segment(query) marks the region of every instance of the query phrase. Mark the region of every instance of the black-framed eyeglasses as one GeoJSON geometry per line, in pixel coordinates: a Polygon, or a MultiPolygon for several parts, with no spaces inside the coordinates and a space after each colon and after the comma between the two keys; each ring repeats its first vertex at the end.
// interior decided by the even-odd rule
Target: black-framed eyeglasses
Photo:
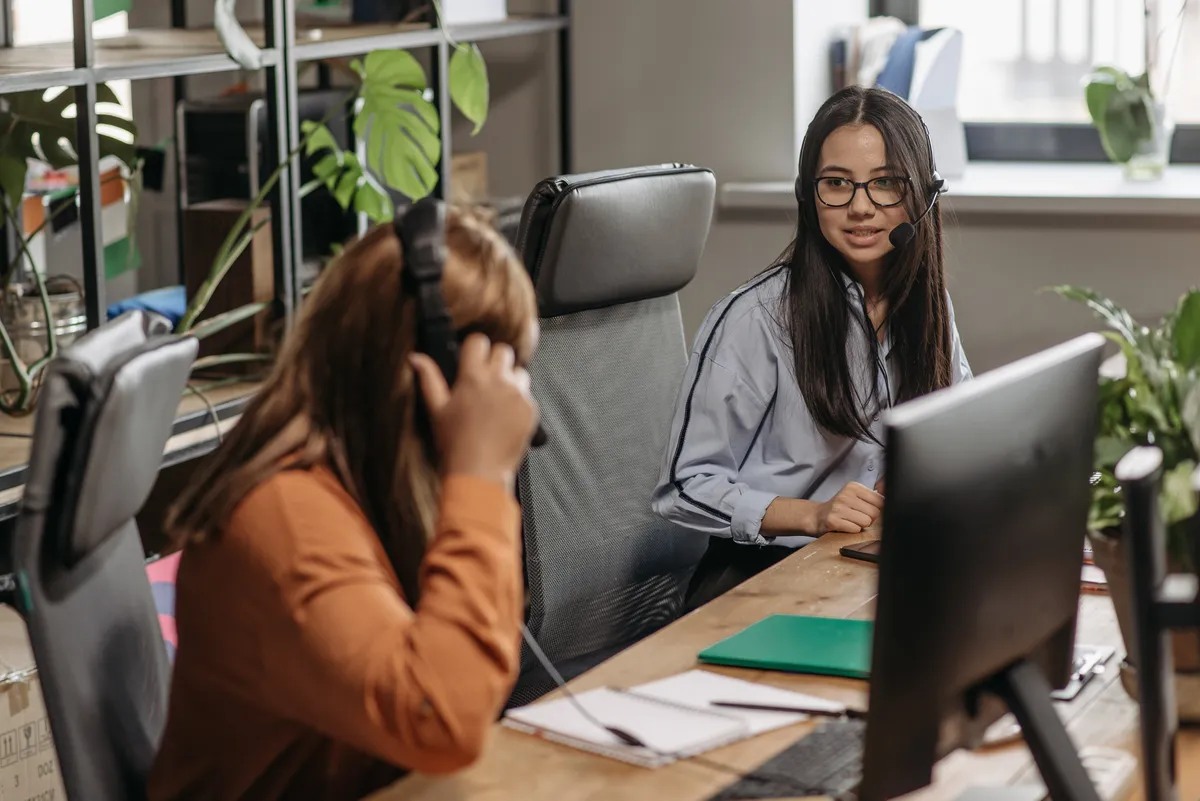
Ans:
{"type": "Polygon", "coordinates": [[[892,176],[879,177],[863,182],[856,182],[844,177],[828,176],[819,178],[814,181],[815,192],[823,204],[830,207],[843,207],[852,203],[858,189],[862,187],[873,204],[879,207],[889,207],[898,205],[904,201],[909,189],[908,178],[892,176]]]}

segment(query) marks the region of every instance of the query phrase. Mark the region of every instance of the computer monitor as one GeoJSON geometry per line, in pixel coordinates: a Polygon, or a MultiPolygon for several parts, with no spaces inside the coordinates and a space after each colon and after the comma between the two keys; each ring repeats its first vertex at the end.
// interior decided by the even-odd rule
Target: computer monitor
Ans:
{"type": "Polygon", "coordinates": [[[1105,340],[1092,333],[888,411],[885,418],[887,481],[863,771],[858,801],[883,801],[929,785],[936,760],[958,747],[974,747],[1007,706],[1018,720],[1050,794],[1057,801],[1098,797],[1053,707],[1050,692],[1067,684],[1072,660],[1097,416],[1098,372],[1105,340]]]}

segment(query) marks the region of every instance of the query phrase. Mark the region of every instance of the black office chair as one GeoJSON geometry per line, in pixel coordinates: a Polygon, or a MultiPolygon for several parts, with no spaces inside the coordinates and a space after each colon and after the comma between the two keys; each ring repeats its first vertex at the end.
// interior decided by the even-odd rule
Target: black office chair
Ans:
{"type": "Polygon", "coordinates": [[[144,553],[134,517],[151,492],[198,343],[164,334],[161,321],[135,310],[77,339],[47,368],[36,417],[31,457],[14,543],[16,605],[27,624],[66,791],[70,798],[92,801],[124,801],[145,796],[145,784],[165,722],[169,670],[166,651],[144,565],[144,553]]]}
{"type": "MultiPolygon", "coordinates": [[[[650,500],[688,356],[676,292],[693,279],[709,232],[716,185],[712,172],[683,164],[555,177],[539,183],[525,205],[519,237],[520,250],[537,290],[542,331],[540,348],[529,370],[550,444],[531,452],[520,474],[530,629],[567,680],[678,617],[687,584],[707,545],[702,538],[678,534],[651,512],[650,500]]],[[[510,704],[528,703],[554,686],[526,649],[522,675],[510,704]]]]}
{"type": "MultiPolygon", "coordinates": [[[[1195,575],[1167,575],[1166,536],[1158,502],[1163,475],[1163,453],[1156,447],[1140,447],[1132,449],[1118,464],[1114,473],[1121,483],[1126,506],[1123,544],[1128,556],[1128,574],[1133,611],[1131,655],[1137,670],[1145,799],[1149,801],[1175,801],[1178,797],[1176,785],[1175,738],[1178,727],[1171,631],[1178,629],[1200,629],[1200,586],[1195,575]]],[[[1194,549],[1200,535],[1194,518],[1191,532],[1194,549]]],[[[1193,490],[1200,490],[1200,471],[1193,479],[1193,490]]]]}

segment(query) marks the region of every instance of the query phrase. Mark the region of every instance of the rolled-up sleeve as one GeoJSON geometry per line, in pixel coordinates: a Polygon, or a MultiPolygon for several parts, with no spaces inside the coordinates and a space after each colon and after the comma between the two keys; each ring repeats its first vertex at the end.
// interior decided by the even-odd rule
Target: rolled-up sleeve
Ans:
{"type": "Polygon", "coordinates": [[[756,489],[739,480],[739,468],[759,433],[773,396],[775,365],[762,357],[768,350],[752,340],[762,336],[754,319],[741,319],[717,335],[721,340],[716,347],[702,348],[694,353],[682,386],[660,479],[651,503],[656,513],[676,525],[700,534],[730,538],[743,543],[765,544],[760,530],[765,511],[778,494],[756,489]],[[725,357],[720,363],[706,354],[706,350],[725,357]],[[747,372],[753,373],[753,386],[747,372]]]}

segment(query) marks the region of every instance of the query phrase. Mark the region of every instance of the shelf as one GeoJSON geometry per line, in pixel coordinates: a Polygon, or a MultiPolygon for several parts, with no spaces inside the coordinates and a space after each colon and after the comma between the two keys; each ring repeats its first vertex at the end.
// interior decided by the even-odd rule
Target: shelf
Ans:
{"type": "MultiPolygon", "coordinates": [[[[213,29],[180,30],[162,29],[133,30],[124,36],[95,40],[95,65],[91,70],[74,68],[73,45],[69,42],[5,48],[0,48],[0,93],[81,85],[90,79],[99,82],[127,79],[137,80],[238,70],[238,65],[226,55],[213,29]]],[[[276,50],[265,50],[264,57],[267,67],[279,63],[276,50]]],[[[262,47],[263,31],[250,29],[248,33],[262,47]]]]}
{"type": "MultiPolygon", "coordinates": [[[[298,30],[295,54],[298,61],[338,58],[360,55],[378,49],[412,49],[435,46],[444,39],[442,32],[425,24],[386,24],[346,25],[336,24],[298,30]]],[[[447,29],[450,39],[459,42],[475,42],[531,35],[562,30],[569,25],[565,17],[541,15],[515,15],[503,21],[493,23],[453,26],[447,29]]]]}
{"type": "MultiPolygon", "coordinates": [[[[161,467],[165,468],[200,457],[214,449],[219,442],[218,427],[222,436],[233,426],[259,386],[252,383],[238,383],[207,390],[203,393],[212,406],[212,410],[195,394],[188,393],[181,399],[177,417],[165,449],[161,467]]],[[[27,436],[33,431],[34,415],[17,418],[0,415],[0,522],[16,516],[23,493],[31,441],[27,436]]]]}

